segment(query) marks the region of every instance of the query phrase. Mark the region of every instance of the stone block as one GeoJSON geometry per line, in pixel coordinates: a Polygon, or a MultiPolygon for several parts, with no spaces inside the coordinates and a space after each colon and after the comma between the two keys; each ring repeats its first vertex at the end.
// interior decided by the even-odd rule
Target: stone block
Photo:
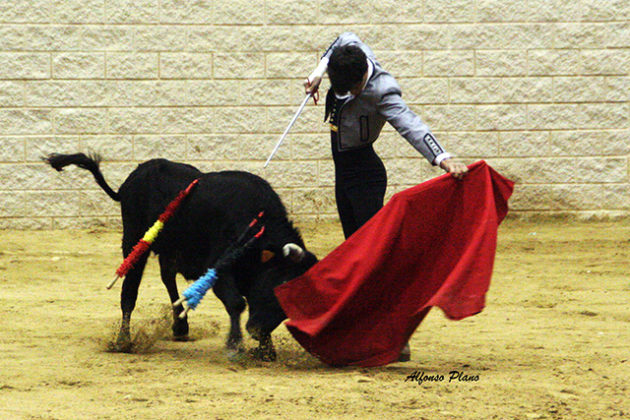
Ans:
{"type": "Polygon", "coordinates": [[[211,129],[205,132],[224,133],[241,133],[245,134],[264,133],[267,128],[267,117],[264,107],[223,107],[214,109],[214,120],[212,124],[211,129]]]}
{"type": "Polygon", "coordinates": [[[424,20],[424,6],[422,1],[415,1],[403,2],[395,0],[380,0],[372,4],[373,10],[371,23],[380,26],[388,23],[399,25],[405,23],[422,23],[424,20]]]}
{"type": "Polygon", "coordinates": [[[477,18],[479,22],[506,22],[527,21],[531,16],[531,10],[527,1],[484,0],[479,0],[477,3],[477,18]]]}
{"type": "Polygon", "coordinates": [[[63,53],[54,55],[53,60],[53,77],[57,79],[101,79],[105,77],[105,58],[103,53],[63,53]]]}
{"type": "Polygon", "coordinates": [[[297,2],[290,0],[276,0],[272,2],[265,2],[266,23],[276,25],[289,24],[287,25],[304,24],[311,24],[318,21],[318,12],[322,4],[314,0],[308,0],[297,2]]]}
{"type": "Polygon", "coordinates": [[[0,109],[0,132],[4,135],[15,135],[26,134],[30,135],[39,134],[48,134],[52,133],[52,111],[47,109],[0,109]]]}
{"type": "Polygon", "coordinates": [[[214,55],[215,65],[215,70],[214,77],[221,79],[228,78],[232,79],[255,78],[264,78],[265,72],[265,58],[264,54],[248,53],[238,53],[232,54],[218,53],[214,55]]]}
{"type": "Polygon", "coordinates": [[[471,103],[475,104],[484,103],[496,103],[501,102],[503,91],[501,78],[450,78],[450,95],[452,103],[471,103]]]}
{"type": "Polygon", "coordinates": [[[576,127],[588,129],[623,129],[630,128],[630,102],[623,103],[585,103],[578,105],[577,113],[578,121],[576,127]]]}
{"type": "Polygon", "coordinates": [[[0,218],[7,217],[16,217],[16,216],[28,218],[63,216],[77,216],[79,213],[79,191],[12,191],[10,192],[0,192],[0,218]]]}
{"type": "Polygon", "coordinates": [[[397,78],[402,90],[402,96],[404,101],[409,104],[445,104],[449,103],[449,81],[445,78],[397,78]]]}
{"type": "Polygon", "coordinates": [[[111,100],[114,96],[113,89],[110,88],[111,84],[106,81],[90,80],[57,81],[51,80],[49,81],[29,81],[25,82],[24,87],[25,105],[29,107],[100,107],[110,105],[114,105],[111,100]]]}
{"type": "Polygon", "coordinates": [[[0,107],[20,107],[26,105],[25,99],[24,90],[26,82],[0,81],[0,107]]]}
{"type": "Polygon", "coordinates": [[[431,23],[437,22],[442,23],[467,22],[474,22],[476,19],[476,5],[474,0],[455,0],[447,2],[436,0],[426,0],[424,10],[424,21],[431,23]]]}
{"type": "Polygon", "coordinates": [[[387,169],[388,185],[415,185],[425,180],[427,163],[425,159],[419,155],[417,158],[403,158],[385,159],[384,163],[387,169]]]}
{"type": "Polygon", "coordinates": [[[502,132],[499,136],[500,140],[499,145],[499,156],[510,157],[541,157],[558,156],[551,152],[551,133],[543,131],[516,131],[514,132],[502,132]]]}
{"type": "MultiPolygon", "coordinates": [[[[344,31],[344,28],[332,26],[306,25],[286,25],[282,26],[270,26],[268,30],[243,35],[241,46],[232,49],[238,51],[292,52],[310,52],[315,53],[321,56],[340,33],[344,31]],[[259,48],[250,48],[257,44],[261,44],[259,48]]],[[[228,39],[227,45],[231,45],[234,40],[232,38],[224,37],[228,39]]]]}
{"type": "Polygon", "coordinates": [[[627,1],[621,0],[610,0],[606,1],[590,0],[585,0],[579,3],[583,5],[581,18],[596,21],[609,21],[628,20],[630,17],[630,5],[627,1]]]}
{"type": "Polygon", "coordinates": [[[527,109],[525,105],[484,105],[476,107],[477,115],[477,127],[481,130],[520,130],[528,128],[527,113],[527,109]]]}
{"type": "Polygon", "coordinates": [[[246,105],[245,96],[241,93],[244,88],[244,82],[232,80],[192,80],[188,82],[189,92],[189,100],[191,105],[210,106],[223,106],[246,105]]]}
{"type": "Polygon", "coordinates": [[[24,141],[26,148],[26,161],[31,162],[41,162],[42,157],[47,156],[52,153],[75,153],[79,151],[79,136],[28,136],[24,141]]]}
{"type": "Polygon", "coordinates": [[[251,168],[261,175],[276,188],[282,187],[289,188],[311,188],[317,185],[318,177],[318,168],[317,161],[310,161],[288,162],[278,161],[271,164],[265,169],[263,175],[262,165],[256,164],[257,169],[251,168]]]}
{"type": "Polygon", "coordinates": [[[500,50],[496,51],[476,51],[476,75],[481,76],[522,76],[527,75],[527,52],[523,50],[500,50]]]}
{"type": "MultiPolygon", "coordinates": [[[[390,126],[386,125],[383,130],[377,142],[374,143],[375,150],[382,159],[403,158],[416,158],[422,155],[403,137],[390,126]]],[[[442,136],[438,133],[433,132],[433,133],[442,146],[446,147],[442,136]]],[[[330,155],[330,150],[327,154],[330,155]]]]}
{"type": "Polygon", "coordinates": [[[80,24],[95,23],[103,23],[105,16],[105,3],[101,0],[51,0],[51,17],[53,22],[58,23],[80,24]]]}
{"type": "Polygon", "coordinates": [[[160,0],[108,0],[106,3],[106,22],[114,24],[147,24],[160,22],[160,0]]]}
{"type": "Polygon", "coordinates": [[[582,70],[584,75],[613,75],[628,76],[628,64],[630,61],[630,49],[603,49],[585,50],[581,51],[579,57],[582,62],[582,70]]]}
{"type": "Polygon", "coordinates": [[[521,127],[526,128],[540,130],[563,130],[572,129],[579,126],[579,106],[574,104],[565,104],[561,105],[553,104],[543,105],[527,105],[528,127],[521,127]]]}
{"type": "Polygon", "coordinates": [[[475,106],[465,105],[450,105],[444,106],[440,105],[432,106],[427,105],[419,108],[412,106],[411,109],[430,127],[432,131],[471,131],[476,129],[476,117],[477,111],[475,106]]]}
{"type": "Polygon", "coordinates": [[[630,130],[619,130],[607,131],[573,131],[553,132],[551,136],[551,153],[555,156],[623,156],[630,153],[630,130]]]}
{"type": "Polygon", "coordinates": [[[61,134],[98,134],[106,132],[108,128],[108,117],[107,110],[103,108],[63,108],[54,110],[54,124],[55,132],[61,134]]]}
{"type": "MultiPolygon", "coordinates": [[[[113,134],[129,134],[142,133],[151,134],[160,132],[161,122],[161,116],[164,110],[155,108],[108,108],[107,113],[109,132],[113,134]]],[[[162,132],[168,132],[163,129],[162,132]]]]}
{"type": "Polygon", "coordinates": [[[19,162],[24,161],[25,157],[25,140],[21,137],[0,137],[0,162],[19,162]]]}
{"type": "MultiPolygon", "coordinates": [[[[273,148],[274,144],[275,136],[251,134],[205,134],[201,135],[191,135],[188,140],[189,146],[188,159],[193,160],[208,161],[217,161],[221,160],[228,161],[259,160],[266,159],[273,148]]],[[[290,147],[281,147],[275,155],[274,160],[288,160],[290,157],[290,147]]]]}
{"type": "Polygon", "coordinates": [[[609,35],[609,30],[606,25],[590,23],[561,23],[556,26],[557,31],[556,48],[579,49],[600,48],[605,45],[609,35]]]}
{"type": "Polygon", "coordinates": [[[113,217],[101,216],[83,217],[74,217],[70,218],[66,217],[54,217],[52,220],[52,229],[111,229],[122,230],[122,224],[120,220],[120,215],[113,217]]]}
{"type": "Polygon", "coordinates": [[[270,53],[266,55],[266,78],[306,78],[319,62],[318,55],[313,53],[270,53]]]}
{"type": "Polygon", "coordinates": [[[106,77],[117,79],[154,79],[158,77],[158,54],[136,53],[108,53],[106,56],[106,77]]]}
{"type": "MultiPolygon", "coordinates": [[[[330,136],[325,134],[296,134],[286,138],[286,143],[281,146],[291,150],[290,157],[295,160],[309,160],[313,159],[318,160],[331,158],[330,141],[330,136]]],[[[273,138],[276,142],[280,139],[274,135],[273,138]]],[[[270,151],[274,149],[271,147],[270,151]]]]}
{"type": "Polygon", "coordinates": [[[208,24],[215,23],[214,14],[214,3],[219,7],[222,2],[214,2],[211,0],[163,0],[160,2],[161,10],[160,21],[176,24],[208,24]]]}
{"type": "Polygon", "coordinates": [[[161,131],[154,131],[154,133],[159,132],[169,134],[207,133],[217,131],[216,126],[218,108],[180,108],[162,108],[155,110],[156,116],[156,121],[161,121],[161,131]]]}
{"type": "Polygon", "coordinates": [[[101,156],[104,161],[118,161],[130,159],[133,155],[134,147],[133,137],[129,135],[94,135],[90,136],[81,136],[80,141],[80,148],[91,153],[95,153],[101,156]]]}
{"type": "Polygon", "coordinates": [[[297,214],[311,214],[315,215],[320,214],[330,214],[336,212],[336,203],[334,189],[330,188],[300,188],[292,190],[292,213],[297,214]]]}
{"type": "Polygon", "coordinates": [[[0,23],[35,23],[39,24],[44,23],[51,23],[52,5],[49,0],[14,0],[10,1],[4,1],[0,2],[0,23]]]}
{"type": "Polygon", "coordinates": [[[522,78],[516,77],[514,78],[510,77],[501,79],[501,102],[508,103],[535,103],[554,102],[553,78],[549,77],[522,78]]]}
{"type": "Polygon", "coordinates": [[[51,41],[45,45],[45,50],[49,51],[78,52],[101,51],[114,51],[118,52],[127,51],[132,51],[134,48],[133,40],[134,30],[132,26],[84,25],[65,25],[61,26],[53,26],[49,28],[51,41]]]}
{"type": "Polygon", "coordinates": [[[53,32],[49,26],[39,25],[13,24],[15,25],[4,25],[0,26],[0,51],[7,52],[37,52],[50,51],[53,41],[53,32]]]}
{"type": "MultiPolygon", "coordinates": [[[[0,218],[0,230],[47,230],[53,228],[52,219],[47,217],[39,218],[15,217],[8,217],[6,218],[0,218]]],[[[0,196],[0,207],[2,204],[0,196]]]]}
{"type": "MultiPolygon", "coordinates": [[[[283,48],[265,43],[268,36],[271,40],[277,29],[269,30],[264,27],[256,26],[214,26],[210,27],[204,26],[192,26],[187,29],[188,37],[187,50],[191,52],[220,52],[224,53],[239,52],[258,52],[270,50],[273,51],[292,51],[298,48],[294,45],[283,48]]],[[[290,29],[298,28],[291,26],[290,29]]]]}
{"type": "Polygon", "coordinates": [[[161,78],[170,79],[204,79],[213,77],[213,59],[212,54],[194,53],[162,53],[160,56],[160,66],[159,73],[161,78]]]}
{"type": "Polygon", "coordinates": [[[140,135],[134,137],[134,152],[133,156],[135,160],[142,161],[157,158],[164,158],[177,161],[184,161],[187,157],[187,140],[186,136],[167,136],[169,135],[153,136],[140,135]]]}
{"type": "Polygon", "coordinates": [[[528,54],[529,69],[528,74],[534,76],[578,75],[582,74],[584,66],[582,57],[573,50],[530,50],[528,54]]]}
{"type": "MultiPolygon", "coordinates": [[[[137,168],[137,163],[115,162],[103,161],[100,166],[102,172],[109,185],[116,191],[133,171],[137,168]]],[[[94,181],[92,179],[92,186],[94,185],[94,181]]]]}
{"type": "Polygon", "coordinates": [[[330,0],[324,5],[320,6],[320,12],[319,16],[320,20],[323,24],[366,24],[371,22],[373,13],[372,5],[367,2],[359,0],[330,0]]]}
{"type": "Polygon", "coordinates": [[[473,51],[450,50],[452,51],[426,51],[424,54],[424,75],[429,76],[473,76],[475,71],[474,52],[473,51]]]}
{"type": "Polygon", "coordinates": [[[251,24],[265,24],[265,0],[233,0],[231,1],[214,2],[214,7],[213,24],[234,24],[238,25],[251,24]]]}
{"type": "Polygon", "coordinates": [[[601,185],[597,184],[591,185],[575,185],[521,185],[516,188],[514,196],[510,199],[510,206],[512,210],[520,211],[525,210],[537,212],[548,210],[553,211],[562,211],[607,210],[611,211],[618,210],[626,210],[630,208],[630,190],[624,185],[601,185]]]}
{"type": "Polygon", "coordinates": [[[111,199],[107,196],[105,192],[100,189],[96,190],[86,190],[80,191],[79,198],[79,215],[82,217],[108,216],[113,217],[120,217],[121,211],[119,203],[111,199]]]}
{"type": "MultiPolygon", "coordinates": [[[[299,133],[306,133],[310,134],[317,133],[330,133],[330,128],[329,123],[323,122],[324,112],[323,107],[319,106],[307,105],[298,119],[292,128],[289,135],[293,135],[299,133]]],[[[263,128],[265,132],[278,134],[278,136],[282,134],[297,110],[297,105],[274,107],[267,107],[267,125],[263,128]]]]}
{"type": "Polygon", "coordinates": [[[121,92],[116,98],[127,99],[124,92],[131,93],[131,103],[122,100],[115,105],[130,105],[146,107],[159,106],[181,106],[185,107],[191,105],[191,98],[189,92],[189,82],[185,80],[168,80],[166,81],[136,81],[122,84],[118,88],[117,93],[121,92]]]}
{"type": "Polygon", "coordinates": [[[572,158],[548,158],[544,159],[526,158],[504,158],[488,161],[491,166],[498,170],[505,176],[520,184],[566,184],[589,183],[597,184],[608,183],[618,183],[627,182],[627,158],[607,158],[603,157],[591,158],[572,158]]]}
{"type": "Polygon", "coordinates": [[[422,76],[423,57],[423,53],[419,51],[376,51],[375,54],[380,65],[397,78],[406,77],[414,78],[422,76]]]}
{"type": "Polygon", "coordinates": [[[448,132],[439,138],[446,150],[453,155],[463,159],[474,160],[483,159],[499,155],[499,135],[495,132],[448,132]]]}
{"type": "MultiPolygon", "coordinates": [[[[259,106],[263,105],[272,106],[293,106],[297,111],[297,108],[304,98],[304,90],[301,79],[292,79],[250,80],[244,80],[239,83],[240,92],[238,104],[259,106]]],[[[310,99],[308,104],[314,104],[310,99]]]]}
{"type": "Polygon", "coordinates": [[[583,1],[568,2],[564,0],[529,0],[526,3],[529,7],[531,13],[530,20],[540,22],[556,22],[561,21],[565,22],[578,21],[582,20],[584,11],[583,1]]]}
{"type": "Polygon", "coordinates": [[[603,25],[606,29],[606,40],[602,46],[613,48],[627,48],[630,44],[630,22],[626,22],[614,23],[607,23],[603,25]]]}
{"type": "Polygon", "coordinates": [[[334,165],[331,159],[329,160],[321,160],[317,161],[318,167],[318,174],[317,185],[321,187],[335,187],[335,182],[334,165]]]}
{"type": "Polygon", "coordinates": [[[189,43],[187,43],[187,34],[190,29],[180,26],[175,26],[161,25],[159,26],[137,26],[133,27],[134,31],[135,45],[135,50],[143,52],[170,52],[183,51],[188,48],[191,48],[189,43]]]}
{"type": "Polygon", "coordinates": [[[0,53],[0,79],[44,79],[50,77],[50,59],[49,54],[39,53],[0,53]]]}

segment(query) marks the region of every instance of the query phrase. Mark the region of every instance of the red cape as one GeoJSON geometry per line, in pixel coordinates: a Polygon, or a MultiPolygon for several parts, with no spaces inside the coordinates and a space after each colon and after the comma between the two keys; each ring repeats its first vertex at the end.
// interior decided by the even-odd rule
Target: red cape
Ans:
{"type": "Polygon", "coordinates": [[[507,201],[513,190],[513,182],[503,177],[481,160],[469,166],[469,172],[462,181],[446,174],[394,195],[387,205],[348,239],[302,276],[275,288],[276,295],[289,320],[285,323],[294,338],[308,351],[330,365],[378,366],[396,361],[401,349],[433,306],[439,306],[450,319],[456,320],[479,313],[483,309],[485,294],[489,287],[495,254],[498,226],[508,212],[507,201]]]}

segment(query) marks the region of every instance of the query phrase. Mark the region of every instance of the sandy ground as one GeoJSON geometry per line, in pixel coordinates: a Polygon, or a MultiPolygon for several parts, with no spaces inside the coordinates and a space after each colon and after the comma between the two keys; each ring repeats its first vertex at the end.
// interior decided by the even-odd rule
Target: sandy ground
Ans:
{"type": "MultiPolygon", "coordinates": [[[[223,347],[229,321],[218,299],[209,296],[190,317],[192,342],[170,342],[166,292],[158,278],[156,258],[150,260],[132,322],[141,351],[133,355],[106,352],[119,323],[119,283],[112,292],[105,289],[120,261],[120,232],[100,231],[0,232],[0,419],[202,418],[207,419],[260,418],[354,418],[543,419],[630,418],[630,222],[517,221],[508,219],[500,229],[498,254],[486,309],[479,315],[457,322],[447,320],[439,309],[434,309],[412,337],[412,361],[379,368],[329,368],[303,351],[281,325],[274,334],[279,356],[279,362],[227,361],[223,347]],[[412,376],[443,375],[444,381],[420,383],[406,378],[412,376]],[[457,371],[476,381],[449,380],[451,371],[457,371]]],[[[321,258],[342,240],[338,225],[302,226],[306,242],[321,258]]],[[[186,283],[179,279],[181,291],[186,283]]]]}

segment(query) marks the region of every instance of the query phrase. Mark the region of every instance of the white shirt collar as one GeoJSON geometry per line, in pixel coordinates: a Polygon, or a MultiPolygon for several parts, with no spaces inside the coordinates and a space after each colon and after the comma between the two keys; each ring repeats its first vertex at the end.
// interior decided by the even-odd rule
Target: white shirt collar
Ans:
{"type": "MultiPolygon", "coordinates": [[[[366,59],[367,63],[367,76],[366,81],[362,89],[363,90],[367,84],[372,75],[374,70],[374,66],[370,59],[366,59]]],[[[340,100],[349,100],[354,99],[354,97],[356,97],[349,92],[345,93],[347,94],[341,95],[335,93],[336,98],[340,100]]]]}

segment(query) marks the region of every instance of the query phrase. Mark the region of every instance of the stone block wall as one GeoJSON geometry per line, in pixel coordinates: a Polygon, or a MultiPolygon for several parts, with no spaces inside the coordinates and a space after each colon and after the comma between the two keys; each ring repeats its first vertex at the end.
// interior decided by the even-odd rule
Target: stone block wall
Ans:
{"type": "MultiPolygon", "coordinates": [[[[138,163],[157,156],[187,162],[207,171],[230,168],[252,171],[270,180],[295,218],[336,217],[333,172],[323,106],[309,104],[269,167],[263,170],[262,165],[303,97],[302,81],[316,65],[322,53],[341,31],[355,31],[375,52],[380,63],[398,79],[408,105],[426,121],[446,148],[469,164],[481,158],[518,183],[511,204],[514,213],[574,213],[580,215],[627,215],[630,211],[630,3],[626,0],[415,0],[331,0],[326,2],[273,0],[1,0],[0,5],[0,228],[65,228],[120,224],[118,209],[83,170],[70,169],[59,175],[41,162],[40,156],[53,152],[95,151],[103,156],[102,171],[115,189],[138,163]]],[[[440,174],[388,126],[376,145],[388,168],[389,195],[440,174]]]]}

